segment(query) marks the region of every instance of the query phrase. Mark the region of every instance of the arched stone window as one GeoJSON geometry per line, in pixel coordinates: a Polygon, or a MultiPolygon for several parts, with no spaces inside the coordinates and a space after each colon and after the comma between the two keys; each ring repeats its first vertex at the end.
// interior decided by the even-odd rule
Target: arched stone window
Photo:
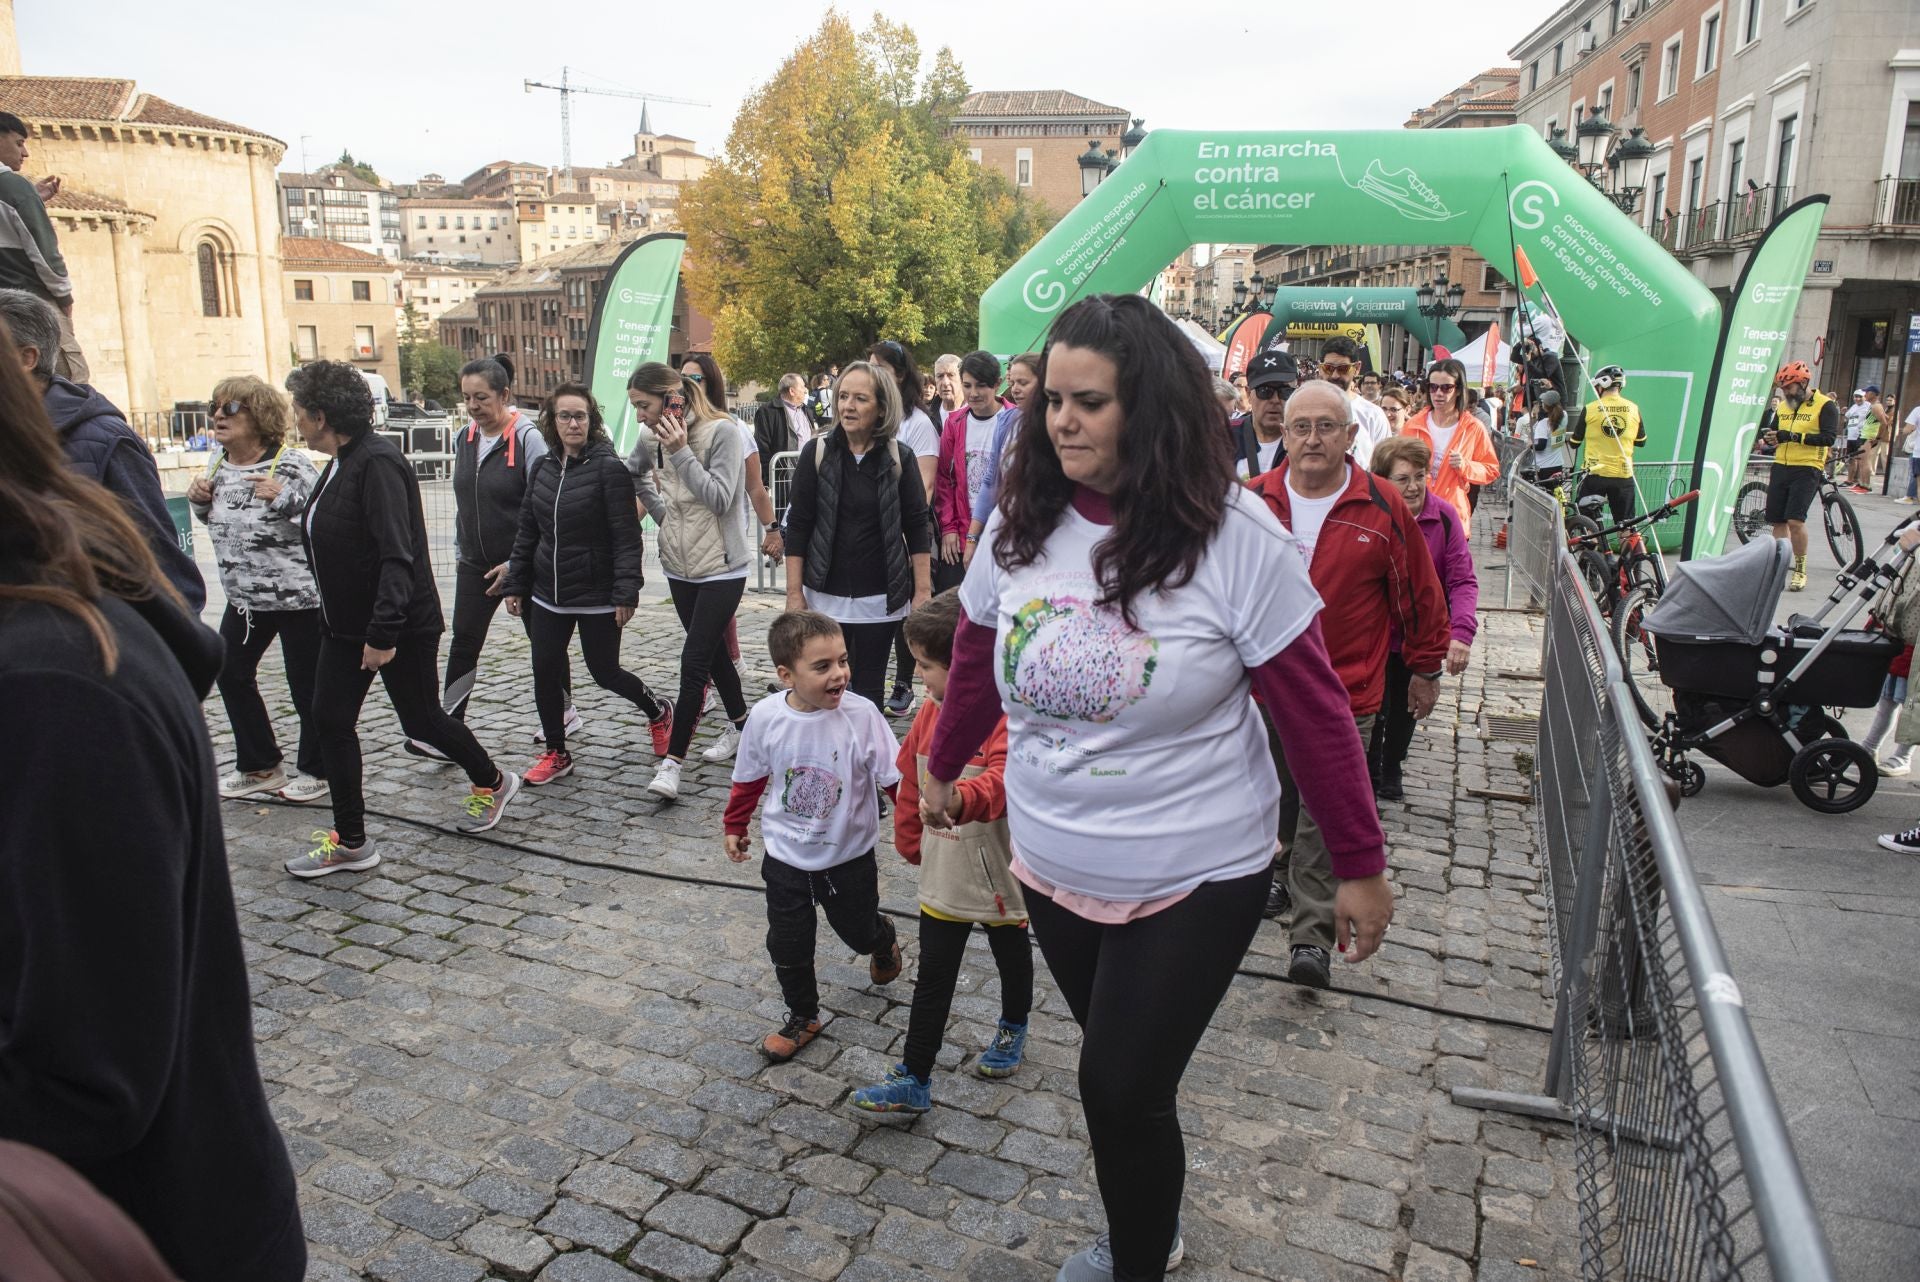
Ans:
{"type": "Polygon", "coordinates": [[[238,314],[236,284],[232,251],[221,240],[210,234],[202,237],[195,246],[196,269],[203,315],[209,317],[230,317],[238,314]]]}

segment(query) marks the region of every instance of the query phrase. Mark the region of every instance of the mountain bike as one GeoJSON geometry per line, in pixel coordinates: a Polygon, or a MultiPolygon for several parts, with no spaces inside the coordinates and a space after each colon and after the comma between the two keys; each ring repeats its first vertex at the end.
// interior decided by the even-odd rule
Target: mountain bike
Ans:
{"type": "MultiPolygon", "coordinates": [[[[1819,493],[1820,525],[1831,553],[1841,569],[1851,569],[1865,557],[1864,539],[1857,514],[1830,469],[1823,469],[1819,493]]],[[[1768,481],[1747,482],[1739,492],[1734,509],[1732,526],[1736,536],[1743,545],[1760,536],[1771,536],[1771,528],[1765,519],[1768,481]]]]}
{"type": "Polygon", "coordinates": [[[1588,585],[1601,584],[1594,600],[1609,621],[1613,644],[1622,661],[1628,685],[1641,718],[1651,728],[1658,726],[1671,705],[1671,696],[1659,680],[1657,658],[1650,638],[1641,627],[1644,619],[1658,603],[1667,583],[1664,559],[1648,542],[1643,531],[1672,517],[1677,510],[1699,497],[1696,489],[1666,500],[1661,506],[1578,542],[1576,556],[1588,585]],[[1606,537],[1619,534],[1617,551],[1608,552],[1606,537]]]}

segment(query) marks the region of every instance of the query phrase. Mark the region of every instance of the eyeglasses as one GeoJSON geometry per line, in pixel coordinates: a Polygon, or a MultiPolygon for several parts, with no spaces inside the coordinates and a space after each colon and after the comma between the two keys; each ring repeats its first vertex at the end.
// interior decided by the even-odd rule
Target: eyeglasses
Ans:
{"type": "Polygon", "coordinates": [[[1252,389],[1255,399],[1263,401],[1270,400],[1277,397],[1284,402],[1296,389],[1292,385],[1282,384],[1265,384],[1252,389]]]}
{"type": "Polygon", "coordinates": [[[1453,394],[1457,389],[1457,385],[1453,383],[1441,383],[1427,382],[1424,387],[1430,395],[1437,394],[1453,394]]]}
{"type": "Polygon", "coordinates": [[[233,417],[245,411],[245,405],[238,399],[231,399],[224,403],[215,405],[211,412],[213,416],[233,417]]]}
{"type": "Polygon", "coordinates": [[[1316,420],[1300,423],[1287,423],[1285,430],[1287,436],[1299,439],[1304,439],[1310,436],[1318,438],[1332,438],[1347,431],[1351,424],[1327,420],[1316,420]]]}
{"type": "Polygon", "coordinates": [[[587,412],[571,411],[555,413],[556,422],[566,424],[584,424],[590,422],[591,415],[587,412]]]}

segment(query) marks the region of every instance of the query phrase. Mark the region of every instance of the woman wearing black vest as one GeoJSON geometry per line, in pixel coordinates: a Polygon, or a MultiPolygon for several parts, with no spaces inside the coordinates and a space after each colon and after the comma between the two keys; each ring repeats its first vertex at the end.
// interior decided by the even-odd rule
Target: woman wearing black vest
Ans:
{"type": "MultiPolygon", "coordinates": [[[[471,361],[461,369],[460,384],[471,423],[455,437],[453,483],[456,505],[456,565],[452,631],[445,673],[444,707],[450,715],[463,720],[475,683],[479,658],[494,614],[504,598],[501,586],[513,547],[529,475],[549,447],[532,419],[514,406],[511,391],[513,364],[507,356],[502,355],[471,361]]],[[[428,745],[409,740],[407,748],[416,755],[435,756],[428,745]]],[[[568,699],[566,716],[568,730],[577,731],[581,724],[568,699]]]]}
{"type": "Polygon", "coordinates": [[[430,745],[465,770],[473,786],[453,822],[460,830],[474,834],[492,828],[521,785],[518,775],[498,770],[467,727],[444,711],[438,699],[435,667],[444,621],[433,578],[418,484],[410,464],[394,443],[372,431],[373,400],[364,377],[346,363],[318,361],[297,368],[288,378],[297,429],[308,448],[332,456],[301,516],[302,532],[320,600],[322,638],[312,699],[312,718],[331,790],[335,831],[321,835],[314,850],[285,864],[289,873],[306,878],[371,868],[381,860],[366,832],[357,719],[374,675],[378,672],[408,737],[430,745]]]}
{"type": "Polygon", "coordinates": [[[931,528],[925,486],[911,452],[896,439],[902,413],[901,393],[889,371],[864,360],[847,366],[833,392],[835,428],[804,446],[793,478],[786,532],[787,608],[816,610],[841,623],[851,666],[850,689],[877,705],[882,703],[888,659],[901,619],[930,597],[931,528]]]}
{"type": "Polygon", "coordinates": [[[569,382],[554,389],[538,427],[550,450],[532,471],[503,589],[508,612],[526,620],[531,638],[536,700],[548,751],[525,774],[528,785],[545,784],[572,772],[567,740],[565,687],[571,643],[576,628],[589,671],[598,685],[628,699],[648,717],[656,756],[664,752],[673,706],[659,704],[640,678],[619,665],[620,634],[634,613],[643,579],[641,534],[633,480],[605,430],[600,409],[586,386],[569,382]]]}

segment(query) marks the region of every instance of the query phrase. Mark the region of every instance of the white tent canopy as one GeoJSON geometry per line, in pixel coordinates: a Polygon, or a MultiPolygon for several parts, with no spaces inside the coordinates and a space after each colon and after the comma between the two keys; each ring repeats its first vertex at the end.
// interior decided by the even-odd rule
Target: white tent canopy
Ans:
{"type": "MultiPolygon", "coordinates": [[[[1454,358],[1460,360],[1465,368],[1469,385],[1477,386],[1481,384],[1487,356],[1486,348],[1489,331],[1460,349],[1450,352],[1454,358]]],[[[1511,345],[1502,341],[1497,348],[1493,373],[1493,382],[1505,384],[1510,376],[1511,345]]]]}
{"type": "Polygon", "coordinates": [[[1209,370],[1217,374],[1223,369],[1226,347],[1210,334],[1198,323],[1188,319],[1177,319],[1174,323],[1185,334],[1202,356],[1209,370]]]}

